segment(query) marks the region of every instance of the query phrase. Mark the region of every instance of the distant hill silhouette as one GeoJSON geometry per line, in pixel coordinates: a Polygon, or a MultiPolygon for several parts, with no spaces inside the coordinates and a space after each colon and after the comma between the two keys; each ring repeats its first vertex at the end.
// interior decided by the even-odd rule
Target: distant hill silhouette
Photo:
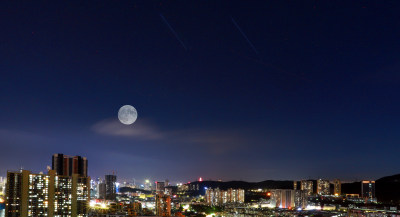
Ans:
{"type": "MultiPolygon", "coordinates": [[[[375,192],[377,199],[380,202],[391,203],[399,203],[400,201],[400,174],[389,176],[388,176],[380,178],[381,179],[376,180],[375,185],[375,192]]],[[[343,183],[342,186],[342,193],[345,194],[360,194],[361,197],[361,182],[354,182],[352,183],[343,183]]]]}
{"type": "MultiPolygon", "coordinates": [[[[283,181],[269,180],[258,182],[232,181],[225,182],[217,181],[197,181],[190,183],[190,191],[194,194],[204,194],[206,188],[218,188],[224,190],[231,188],[236,189],[242,189],[246,190],[255,189],[293,189],[293,181],[287,180],[283,181]]],[[[400,174],[388,176],[376,180],[376,196],[379,202],[394,203],[400,203],[400,174]]],[[[361,197],[361,182],[354,182],[352,183],[342,183],[341,189],[343,194],[359,194],[361,197]]],[[[141,191],[144,193],[150,193],[150,191],[146,191],[142,189],[121,188],[120,191],[123,192],[127,192],[141,191]]],[[[331,189],[334,187],[331,183],[331,189]]]]}
{"type": "Polygon", "coordinates": [[[380,178],[381,179],[376,180],[378,183],[378,181],[381,182],[389,182],[400,183],[400,174],[398,174],[396,175],[388,176],[380,178]]]}
{"type": "Polygon", "coordinates": [[[389,176],[388,176],[380,178],[381,179],[376,180],[376,196],[378,200],[379,201],[386,202],[399,203],[400,201],[400,174],[389,176]]]}
{"type": "Polygon", "coordinates": [[[147,190],[135,188],[127,187],[121,187],[119,190],[119,192],[123,193],[130,192],[140,192],[146,194],[151,194],[152,192],[147,190]]]}
{"type": "MultiPolygon", "coordinates": [[[[234,181],[224,182],[212,181],[194,182],[190,184],[199,184],[200,188],[204,187],[219,188],[223,190],[230,188],[239,188],[247,190],[252,189],[293,189],[293,181],[285,181],[265,180],[267,181],[257,182],[234,181]]],[[[400,203],[400,174],[388,176],[376,180],[376,187],[375,191],[377,199],[381,202],[392,203],[400,203]]],[[[342,194],[359,194],[361,197],[361,182],[355,182],[351,183],[342,183],[342,194]]]]}

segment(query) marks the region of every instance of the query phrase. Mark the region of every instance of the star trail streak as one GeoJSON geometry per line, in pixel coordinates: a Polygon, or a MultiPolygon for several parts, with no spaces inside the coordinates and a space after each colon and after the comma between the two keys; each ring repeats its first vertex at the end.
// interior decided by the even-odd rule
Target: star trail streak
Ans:
{"type": "Polygon", "coordinates": [[[250,46],[254,51],[257,55],[258,53],[258,52],[254,45],[253,44],[242,30],[239,25],[238,25],[234,19],[235,18],[231,18],[233,23],[240,32],[242,35],[246,40],[250,46]]]}
{"type": "Polygon", "coordinates": [[[187,50],[187,48],[183,42],[179,37],[177,33],[172,27],[167,20],[161,13],[160,16],[164,22],[170,30],[173,33],[177,40],[178,40],[185,50],[187,50]]]}

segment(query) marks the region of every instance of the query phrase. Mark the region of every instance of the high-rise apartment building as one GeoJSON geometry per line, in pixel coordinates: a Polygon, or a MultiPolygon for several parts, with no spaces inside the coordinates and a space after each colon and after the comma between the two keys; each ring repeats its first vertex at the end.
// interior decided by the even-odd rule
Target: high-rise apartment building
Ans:
{"type": "Polygon", "coordinates": [[[227,203],[244,203],[244,199],[245,191],[242,189],[233,189],[231,188],[226,191],[227,193],[227,203]]]}
{"type": "Polygon", "coordinates": [[[314,190],[313,189],[313,181],[309,180],[303,180],[299,183],[301,183],[300,189],[305,191],[308,197],[309,196],[313,195],[314,190]]]}
{"type": "Polygon", "coordinates": [[[375,181],[362,181],[361,184],[361,188],[362,196],[363,198],[367,198],[371,199],[375,198],[375,181]]]}
{"type": "Polygon", "coordinates": [[[233,189],[231,188],[225,191],[218,189],[219,188],[213,189],[210,188],[206,190],[206,192],[205,196],[206,202],[210,205],[220,205],[228,203],[244,203],[245,199],[245,191],[242,189],[233,189]]]}
{"type": "Polygon", "coordinates": [[[90,177],[82,177],[77,174],[69,176],[56,175],[56,171],[50,169],[47,175],[43,174],[34,174],[26,170],[22,170],[17,172],[8,171],[7,176],[6,208],[5,217],[47,216],[51,217],[72,216],[82,217],[87,216],[89,199],[90,199],[90,177]]]}
{"type": "Polygon", "coordinates": [[[303,209],[307,207],[307,200],[308,196],[306,192],[307,191],[299,190],[295,190],[295,206],[296,208],[300,208],[303,209]]]}
{"type": "Polygon", "coordinates": [[[116,200],[116,186],[117,176],[115,175],[105,175],[106,192],[105,199],[108,200],[116,200]]]}
{"type": "Polygon", "coordinates": [[[227,196],[222,194],[220,190],[221,189],[215,188],[217,189],[208,188],[207,190],[206,188],[205,199],[207,204],[210,205],[219,205],[225,203],[226,203],[227,199],[226,201],[227,196]]]}
{"type": "Polygon", "coordinates": [[[330,193],[330,184],[329,180],[325,180],[319,179],[317,181],[317,194],[322,195],[329,195],[330,193]]]}
{"type": "Polygon", "coordinates": [[[98,198],[101,199],[105,199],[106,195],[106,184],[102,182],[100,184],[99,182],[97,187],[98,191],[98,198]]]}
{"type": "Polygon", "coordinates": [[[334,195],[338,196],[341,195],[341,181],[339,179],[335,179],[334,182],[334,195]]]}
{"type": "Polygon", "coordinates": [[[75,156],[70,156],[62,154],[54,154],[52,158],[52,170],[55,170],[57,175],[70,176],[74,174],[79,174],[79,176],[81,176],[86,177],[88,173],[87,174],[88,162],[86,158],[87,157],[75,156]]]}
{"type": "Polygon", "coordinates": [[[87,177],[87,159],[79,156],[72,157],[61,154],[55,154],[52,159],[53,170],[48,169],[48,174],[34,174],[27,170],[15,171],[7,171],[6,198],[6,206],[5,217],[45,216],[52,217],[71,216],[82,217],[87,216],[90,197],[90,177],[87,177]]]}
{"type": "Polygon", "coordinates": [[[158,192],[160,193],[156,193],[156,216],[171,216],[171,197],[168,195],[166,195],[162,192],[158,192]]]}
{"type": "Polygon", "coordinates": [[[275,189],[271,191],[271,204],[274,205],[279,208],[287,208],[285,209],[294,208],[305,208],[307,204],[307,195],[306,191],[302,190],[279,189],[278,189],[275,189]]]}

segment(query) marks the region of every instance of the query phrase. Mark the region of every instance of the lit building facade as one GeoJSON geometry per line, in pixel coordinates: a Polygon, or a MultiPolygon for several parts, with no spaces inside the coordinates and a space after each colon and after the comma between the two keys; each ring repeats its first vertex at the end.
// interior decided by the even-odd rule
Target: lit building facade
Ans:
{"type": "Polygon", "coordinates": [[[227,196],[226,198],[227,202],[225,203],[244,203],[245,191],[242,189],[233,189],[231,188],[226,191],[227,196]]]}
{"type": "Polygon", "coordinates": [[[281,208],[294,208],[295,206],[295,191],[297,190],[281,189],[276,189],[271,191],[271,199],[270,199],[272,206],[274,203],[276,207],[281,208]]]}
{"type": "Polygon", "coordinates": [[[87,215],[90,196],[90,177],[82,177],[77,174],[73,174],[72,176],[66,176],[56,175],[56,170],[50,170],[47,175],[41,174],[32,174],[30,171],[24,170],[17,172],[7,172],[6,208],[5,217],[28,216],[51,216],[49,217],[73,216],[82,217],[87,215]]]}
{"type": "Polygon", "coordinates": [[[305,208],[307,205],[307,198],[308,196],[306,191],[302,190],[281,189],[275,189],[271,191],[271,197],[270,202],[271,200],[271,205],[280,208],[288,209],[293,208],[305,208]]]}
{"type": "Polygon", "coordinates": [[[334,195],[338,196],[341,195],[341,181],[339,179],[335,179],[334,182],[334,195]]]}
{"type": "Polygon", "coordinates": [[[205,196],[206,202],[210,205],[220,205],[228,203],[244,203],[245,199],[245,191],[242,189],[231,189],[231,188],[225,191],[223,191],[217,188],[218,189],[212,189],[210,188],[206,190],[206,192],[205,196]]]}
{"type": "Polygon", "coordinates": [[[5,194],[6,184],[6,179],[7,181],[6,177],[0,177],[0,196],[1,196],[5,194]]]}
{"type": "Polygon", "coordinates": [[[363,198],[374,199],[375,197],[375,181],[362,181],[361,184],[361,190],[362,196],[363,198]]]}
{"type": "Polygon", "coordinates": [[[325,180],[319,179],[317,181],[317,194],[322,195],[330,195],[330,184],[329,180],[325,180]]]}
{"type": "Polygon", "coordinates": [[[300,189],[306,192],[307,195],[309,196],[313,195],[313,181],[309,180],[303,180],[299,183],[301,183],[301,187],[300,189]]]}
{"type": "Polygon", "coordinates": [[[210,205],[218,205],[223,203],[222,200],[222,196],[220,196],[220,191],[217,187],[217,189],[212,189],[210,188],[206,190],[205,197],[205,201],[210,205]]]}
{"type": "Polygon", "coordinates": [[[116,175],[105,175],[106,192],[105,199],[108,200],[116,200],[116,183],[117,179],[116,175]]]}
{"type": "Polygon", "coordinates": [[[189,185],[187,184],[178,183],[177,186],[178,193],[179,192],[185,192],[189,190],[189,185]]]}
{"type": "Polygon", "coordinates": [[[169,195],[165,195],[165,194],[161,192],[156,194],[156,216],[171,216],[171,198],[169,195]]]}
{"type": "Polygon", "coordinates": [[[295,207],[298,208],[299,208],[303,209],[307,207],[307,200],[308,196],[306,191],[300,190],[295,190],[295,207]]]}

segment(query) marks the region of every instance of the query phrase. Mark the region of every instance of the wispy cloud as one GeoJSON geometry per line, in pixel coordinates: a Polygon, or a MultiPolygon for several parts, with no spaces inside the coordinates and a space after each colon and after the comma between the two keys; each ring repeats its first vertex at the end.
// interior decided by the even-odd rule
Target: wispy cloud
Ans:
{"type": "Polygon", "coordinates": [[[211,152],[215,154],[219,154],[224,152],[244,146],[249,142],[236,131],[219,130],[217,129],[210,130],[198,129],[189,129],[167,130],[160,128],[150,122],[145,120],[141,120],[136,123],[128,126],[122,124],[117,120],[107,119],[97,123],[92,126],[92,130],[98,134],[112,136],[151,141],[161,141],[167,143],[173,143],[179,145],[198,145],[202,147],[208,147],[211,152]]]}
{"type": "Polygon", "coordinates": [[[143,140],[159,140],[165,137],[164,133],[160,131],[153,126],[147,121],[138,121],[132,125],[126,125],[122,124],[117,120],[110,119],[106,119],[97,123],[92,126],[92,129],[97,133],[105,135],[117,136],[137,138],[143,140]]]}

